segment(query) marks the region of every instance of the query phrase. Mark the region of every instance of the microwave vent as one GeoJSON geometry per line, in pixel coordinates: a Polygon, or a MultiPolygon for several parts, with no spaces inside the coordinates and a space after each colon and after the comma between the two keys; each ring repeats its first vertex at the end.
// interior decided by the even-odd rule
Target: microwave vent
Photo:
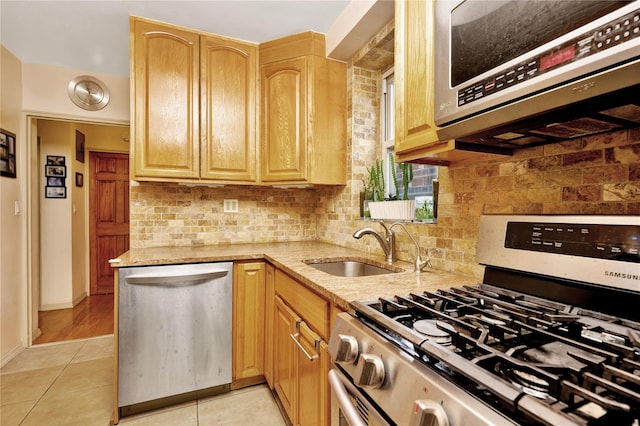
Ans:
{"type": "Polygon", "coordinates": [[[561,123],[554,123],[538,129],[532,129],[531,133],[539,135],[549,136],[561,139],[571,139],[579,137],[583,137],[599,133],[611,131],[622,128],[621,125],[587,117],[585,117],[561,123]]]}
{"type": "Polygon", "coordinates": [[[606,110],[600,112],[600,114],[616,118],[623,120],[634,122],[640,124],[640,106],[633,104],[627,104],[619,107],[613,108],[606,110]]]}

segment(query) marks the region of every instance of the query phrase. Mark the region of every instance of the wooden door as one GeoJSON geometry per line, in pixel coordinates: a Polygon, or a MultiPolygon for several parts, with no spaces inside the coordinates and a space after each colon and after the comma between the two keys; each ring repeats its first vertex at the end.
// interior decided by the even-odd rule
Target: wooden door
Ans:
{"type": "Polygon", "coordinates": [[[197,33],[182,30],[176,27],[147,21],[132,17],[130,26],[132,35],[131,54],[133,84],[132,91],[132,107],[135,118],[131,124],[133,131],[133,156],[135,175],[141,180],[164,180],[156,178],[198,178],[200,157],[199,114],[199,37],[197,33]]]}
{"type": "Polygon", "coordinates": [[[115,258],[129,249],[129,156],[125,154],[90,152],[90,174],[89,185],[90,205],[89,209],[90,221],[90,295],[113,293],[114,278],[113,271],[108,262],[110,258],[115,258]]]}
{"type": "Polygon", "coordinates": [[[257,96],[258,74],[258,58],[257,45],[214,36],[202,36],[200,57],[201,71],[200,83],[201,87],[201,164],[200,174],[203,179],[213,179],[221,181],[242,182],[252,183],[256,181],[256,107],[259,100],[257,96]]]}
{"type": "Polygon", "coordinates": [[[234,387],[239,387],[263,381],[264,365],[265,321],[264,313],[265,307],[265,262],[234,263],[233,314],[233,356],[234,362],[233,375],[234,387]]]}
{"type": "Polygon", "coordinates": [[[306,57],[261,66],[262,93],[261,176],[262,182],[295,181],[305,181],[307,177],[307,121],[308,116],[307,77],[307,68],[306,57]]]}

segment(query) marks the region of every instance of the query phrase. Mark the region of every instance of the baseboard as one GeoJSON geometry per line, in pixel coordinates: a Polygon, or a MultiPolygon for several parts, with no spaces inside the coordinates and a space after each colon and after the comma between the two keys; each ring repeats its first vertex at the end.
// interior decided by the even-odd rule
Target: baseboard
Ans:
{"type": "Polygon", "coordinates": [[[87,295],[86,291],[84,292],[82,292],[78,297],[74,299],[72,303],[74,307],[87,297],[87,295]]]}
{"type": "Polygon", "coordinates": [[[3,367],[16,356],[26,348],[20,344],[11,350],[0,359],[0,368],[3,367]]]}
{"type": "Polygon", "coordinates": [[[83,292],[70,303],[50,304],[42,305],[39,311],[46,311],[64,309],[73,308],[88,296],[86,292],[87,291],[83,292]]]}
{"type": "Polygon", "coordinates": [[[36,339],[42,335],[42,332],[40,328],[38,328],[32,332],[32,339],[31,344],[33,344],[33,343],[36,339]]]}
{"type": "Polygon", "coordinates": [[[73,304],[69,303],[61,303],[59,304],[50,304],[42,305],[40,309],[38,310],[42,311],[46,311],[64,309],[73,308],[73,304]]]}

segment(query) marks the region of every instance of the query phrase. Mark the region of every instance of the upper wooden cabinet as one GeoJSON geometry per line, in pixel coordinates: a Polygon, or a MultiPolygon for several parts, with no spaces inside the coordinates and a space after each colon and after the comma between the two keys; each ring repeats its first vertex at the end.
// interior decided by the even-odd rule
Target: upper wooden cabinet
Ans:
{"type": "Polygon", "coordinates": [[[269,184],[317,184],[344,185],[346,181],[346,64],[325,58],[324,34],[306,32],[260,44],[261,105],[261,182],[269,184]]]}
{"type": "Polygon", "coordinates": [[[244,182],[256,182],[257,178],[256,164],[257,130],[258,63],[257,56],[258,50],[257,45],[211,36],[201,36],[201,51],[200,55],[201,67],[201,109],[200,113],[201,149],[201,177],[221,181],[244,182]]]}
{"type": "Polygon", "coordinates": [[[257,181],[256,162],[256,115],[258,72],[257,45],[217,36],[200,33],[174,26],[131,17],[132,130],[134,139],[132,150],[132,174],[137,180],[178,181],[198,182],[204,179],[221,183],[253,183],[257,181]]]}
{"type": "Polygon", "coordinates": [[[434,58],[436,54],[433,43],[434,33],[434,2],[430,0],[395,1],[395,52],[394,56],[395,66],[394,76],[395,82],[395,137],[394,148],[397,162],[412,162],[439,165],[446,165],[495,158],[496,154],[488,154],[472,151],[467,145],[452,141],[439,141],[436,133],[437,127],[434,120],[434,58]]]}

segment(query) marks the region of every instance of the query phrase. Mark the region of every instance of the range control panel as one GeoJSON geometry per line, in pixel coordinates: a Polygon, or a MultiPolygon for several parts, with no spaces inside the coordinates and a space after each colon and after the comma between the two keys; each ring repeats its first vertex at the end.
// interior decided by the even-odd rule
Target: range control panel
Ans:
{"type": "Polygon", "coordinates": [[[592,224],[515,222],[507,222],[505,241],[505,247],[515,249],[561,254],[640,263],[640,225],[616,225],[592,224]]]}

